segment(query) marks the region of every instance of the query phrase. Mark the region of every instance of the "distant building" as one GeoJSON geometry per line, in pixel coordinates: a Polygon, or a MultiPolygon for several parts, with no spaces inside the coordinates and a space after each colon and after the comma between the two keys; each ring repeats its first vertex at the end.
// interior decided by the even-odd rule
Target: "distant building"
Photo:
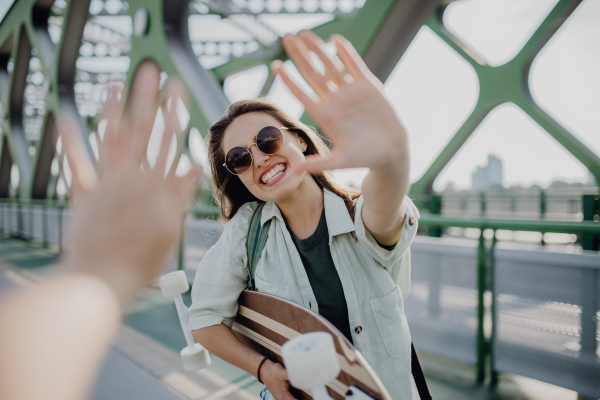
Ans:
{"type": "Polygon", "coordinates": [[[503,186],[503,164],[501,159],[494,155],[490,154],[488,157],[488,162],[486,166],[478,166],[476,170],[472,174],[472,190],[484,191],[494,186],[503,186]]]}

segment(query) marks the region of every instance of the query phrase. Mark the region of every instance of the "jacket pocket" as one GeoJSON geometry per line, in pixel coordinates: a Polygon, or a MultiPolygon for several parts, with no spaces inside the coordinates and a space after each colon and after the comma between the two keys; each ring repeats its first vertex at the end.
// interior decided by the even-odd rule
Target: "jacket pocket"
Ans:
{"type": "Polygon", "coordinates": [[[290,296],[290,289],[288,285],[278,284],[265,281],[256,274],[255,277],[255,282],[256,288],[259,292],[272,295],[278,297],[289,300],[290,296]]]}
{"type": "Polygon", "coordinates": [[[393,358],[397,358],[410,351],[410,334],[406,318],[404,314],[402,296],[399,288],[397,285],[395,290],[391,293],[383,297],[370,300],[370,305],[373,311],[378,328],[388,354],[393,358]]]}

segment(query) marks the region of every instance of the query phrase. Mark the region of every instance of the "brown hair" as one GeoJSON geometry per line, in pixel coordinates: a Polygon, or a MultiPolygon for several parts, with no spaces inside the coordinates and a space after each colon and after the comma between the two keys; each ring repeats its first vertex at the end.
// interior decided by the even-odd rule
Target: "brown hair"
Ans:
{"type": "MultiPolygon", "coordinates": [[[[237,212],[245,203],[255,201],[263,202],[249,191],[237,176],[230,173],[223,165],[225,161],[225,155],[222,146],[225,131],[236,118],[244,114],[254,112],[261,112],[272,116],[290,131],[305,141],[307,145],[306,155],[329,155],[329,149],[321,136],[311,128],[287,114],[282,109],[263,98],[253,100],[244,100],[236,102],[229,106],[225,114],[210,127],[208,139],[208,153],[214,185],[213,193],[215,201],[220,205],[222,214],[227,221],[234,217],[237,212]]],[[[352,219],[354,219],[355,200],[361,195],[359,190],[340,185],[335,181],[331,171],[323,171],[312,175],[319,187],[329,190],[342,198],[352,219]]]]}

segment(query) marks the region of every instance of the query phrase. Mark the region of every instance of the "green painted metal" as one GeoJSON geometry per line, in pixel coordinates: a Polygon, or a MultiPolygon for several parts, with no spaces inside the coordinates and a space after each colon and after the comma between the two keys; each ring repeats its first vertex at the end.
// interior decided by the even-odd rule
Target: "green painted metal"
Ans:
{"type": "Polygon", "coordinates": [[[484,324],[485,309],[484,296],[486,289],[486,274],[487,270],[486,265],[486,253],[484,231],[481,230],[479,238],[478,248],[477,279],[477,297],[478,301],[477,312],[476,349],[477,357],[476,381],[481,384],[485,379],[486,339],[485,341],[484,324]]]}
{"type": "MultiPolygon", "coordinates": [[[[58,177],[52,181],[49,171],[55,152],[54,123],[66,115],[77,119],[85,137],[98,122],[100,117],[84,119],[78,118],[72,87],[74,83],[75,64],[64,61],[74,61],[78,54],[83,27],[87,18],[90,0],[68,0],[62,15],[64,19],[61,37],[56,46],[50,41],[46,26],[53,0],[17,0],[0,24],[0,100],[8,118],[2,120],[2,130],[8,152],[3,161],[2,182],[8,182],[12,163],[16,164],[20,172],[19,191],[16,195],[22,199],[54,197],[58,177]],[[48,92],[45,99],[44,123],[37,141],[35,157],[28,154],[28,146],[18,128],[22,125],[22,98],[27,66],[33,50],[43,65],[42,73],[48,81],[48,92]],[[3,61],[10,59],[14,60],[15,67],[12,72],[2,71],[3,61]]],[[[178,78],[191,89],[191,97],[187,106],[190,118],[188,126],[183,128],[186,134],[194,126],[204,137],[211,123],[220,112],[210,111],[215,94],[226,102],[221,87],[226,77],[258,65],[269,65],[276,58],[286,58],[278,42],[265,52],[232,59],[208,72],[210,78],[204,83],[221,89],[207,98],[193,88],[199,86],[193,71],[204,71],[196,59],[192,61],[182,49],[188,41],[187,32],[182,31],[178,42],[173,43],[173,30],[186,23],[182,16],[187,14],[188,0],[171,1],[168,5],[164,0],[129,0],[127,9],[120,15],[129,15],[133,21],[139,10],[145,10],[148,16],[146,30],[130,35],[131,48],[128,55],[130,62],[126,81],[131,84],[132,78],[140,64],[147,60],[152,60],[171,78],[178,78]]],[[[334,32],[345,36],[364,54],[393,6],[398,0],[369,0],[354,15],[336,15],[333,20],[313,30],[323,37],[327,37],[334,32]]],[[[178,144],[179,153],[185,154],[191,159],[185,134],[178,144]]],[[[270,74],[262,92],[268,91],[272,83],[273,78],[270,74]]],[[[302,121],[314,123],[305,115],[302,121]]]]}
{"type": "MultiPolygon", "coordinates": [[[[598,224],[600,220],[600,196],[588,194],[583,196],[583,205],[582,209],[583,213],[583,221],[591,221],[594,223],[598,224]]],[[[582,249],[600,251],[600,235],[594,235],[586,234],[581,237],[582,249]]]]}
{"type": "Polygon", "coordinates": [[[495,289],[495,255],[497,240],[496,231],[494,231],[489,254],[489,283],[488,290],[490,291],[492,300],[491,305],[491,312],[492,320],[491,335],[488,342],[490,379],[490,384],[493,388],[496,387],[499,381],[499,374],[495,368],[495,351],[494,346],[496,335],[496,325],[495,321],[497,314],[497,299],[495,289]]]}
{"type": "Polygon", "coordinates": [[[519,231],[549,232],[562,233],[589,234],[600,235],[600,223],[590,221],[576,222],[537,220],[497,219],[484,218],[452,217],[422,214],[419,220],[419,224],[424,226],[447,227],[475,228],[480,229],[497,229],[519,231]]]}
{"type": "MultiPolygon", "coordinates": [[[[505,65],[490,67],[473,51],[455,37],[443,26],[442,18],[447,2],[441,2],[425,24],[473,67],[479,79],[479,97],[473,111],[422,177],[412,185],[411,194],[416,195],[429,193],[434,180],[489,112],[502,103],[511,102],[517,105],[578,159],[600,180],[600,158],[542,110],[532,99],[528,85],[528,75],[531,64],[536,55],[579,4],[581,0],[560,0],[516,56],[505,65]]],[[[40,5],[47,7],[52,1],[18,0],[0,25],[0,48],[10,47],[10,57],[21,65],[18,60],[30,57],[27,47],[33,49],[42,61],[44,74],[49,80],[44,127],[36,146],[36,157],[30,157],[14,134],[5,134],[12,158],[21,172],[20,198],[40,197],[40,193],[33,193],[33,183],[47,175],[47,165],[40,165],[40,155],[44,140],[52,142],[51,133],[55,120],[61,117],[63,112],[58,94],[58,88],[61,84],[59,59],[65,45],[73,44],[63,37],[56,46],[49,46],[33,16],[40,5]]],[[[133,19],[138,10],[145,9],[149,16],[149,26],[144,35],[131,37],[129,80],[143,61],[152,59],[172,78],[176,77],[193,86],[188,73],[175,60],[176,56],[165,32],[165,4],[161,1],[129,0],[128,14],[133,19]]],[[[361,54],[365,54],[397,0],[366,1],[363,7],[352,16],[337,16],[334,20],[312,29],[326,40],[333,32],[345,35],[361,54]]],[[[236,58],[211,70],[215,83],[222,84],[226,77],[258,65],[268,65],[276,58],[286,58],[280,47],[270,55],[236,58]]],[[[188,105],[190,119],[186,131],[195,126],[204,137],[213,118],[207,114],[198,95],[193,94],[188,105]]],[[[9,122],[2,131],[10,133],[11,118],[21,118],[12,112],[18,97],[11,96],[24,77],[22,72],[9,74],[10,88],[3,90],[2,103],[7,112],[9,122]]],[[[179,144],[179,150],[188,155],[186,137],[179,144]]],[[[73,1],[68,1],[64,14],[66,20],[71,11],[73,1]]],[[[271,75],[262,91],[269,89],[272,82],[271,75]]],[[[305,122],[313,123],[307,116],[302,116],[305,122]]],[[[92,127],[96,121],[88,121],[92,127]]]]}
{"type": "Polygon", "coordinates": [[[581,0],[560,0],[513,59],[505,64],[494,67],[487,65],[483,59],[446,29],[441,18],[446,6],[444,1],[429,18],[426,25],[472,66],[477,75],[479,83],[479,96],[474,109],[420,179],[411,186],[411,195],[425,194],[430,193],[435,179],[492,109],[503,103],[511,102],[518,106],[551,135],[555,140],[572,154],[590,170],[598,182],[600,182],[600,157],[587,147],[565,128],[551,117],[533,100],[529,87],[529,71],[534,58],[581,2],[581,0]]]}
{"type": "MultiPolygon", "coordinates": [[[[436,215],[441,214],[442,208],[442,197],[432,192],[429,197],[429,210],[431,214],[436,215]]],[[[442,229],[439,227],[429,227],[428,232],[429,236],[434,237],[442,237],[442,229]]]]}

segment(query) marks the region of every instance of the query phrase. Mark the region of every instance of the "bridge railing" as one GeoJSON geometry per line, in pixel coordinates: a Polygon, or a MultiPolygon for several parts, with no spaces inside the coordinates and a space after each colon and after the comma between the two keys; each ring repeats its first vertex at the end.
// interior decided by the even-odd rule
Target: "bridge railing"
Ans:
{"type": "MultiPolygon", "coordinates": [[[[593,247],[600,237],[600,223],[592,220],[581,222],[452,217],[423,213],[419,222],[421,227],[444,229],[451,227],[479,229],[479,240],[472,241],[443,237],[418,236],[412,246],[412,289],[404,307],[417,348],[476,365],[476,379],[481,382],[489,378],[492,385],[497,384],[499,372],[516,373],[568,388],[592,398],[600,398],[600,362],[598,358],[598,318],[600,306],[600,252],[563,246],[563,251],[539,246],[524,248],[520,245],[499,242],[495,233],[500,230],[567,233],[580,235],[593,247]]],[[[0,231],[51,246],[62,247],[68,213],[65,202],[0,199],[0,231]]],[[[185,219],[179,246],[167,268],[187,270],[190,278],[206,251],[218,239],[223,227],[218,218],[218,207],[202,204],[190,208],[189,215],[197,217],[185,219]]]]}
{"type": "Polygon", "coordinates": [[[600,254],[597,250],[600,236],[600,223],[592,221],[581,222],[452,217],[423,213],[418,224],[431,230],[453,227],[480,229],[479,239],[475,242],[436,237],[418,237],[412,247],[412,290],[405,307],[416,347],[445,356],[472,363],[476,366],[476,381],[485,382],[488,369],[491,385],[497,385],[499,371],[527,376],[571,389],[590,398],[600,398],[600,360],[598,356],[598,328],[600,281],[600,254]],[[560,250],[541,247],[498,243],[497,230],[567,233],[582,235],[584,244],[589,250],[564,247],[560,250]]]}

